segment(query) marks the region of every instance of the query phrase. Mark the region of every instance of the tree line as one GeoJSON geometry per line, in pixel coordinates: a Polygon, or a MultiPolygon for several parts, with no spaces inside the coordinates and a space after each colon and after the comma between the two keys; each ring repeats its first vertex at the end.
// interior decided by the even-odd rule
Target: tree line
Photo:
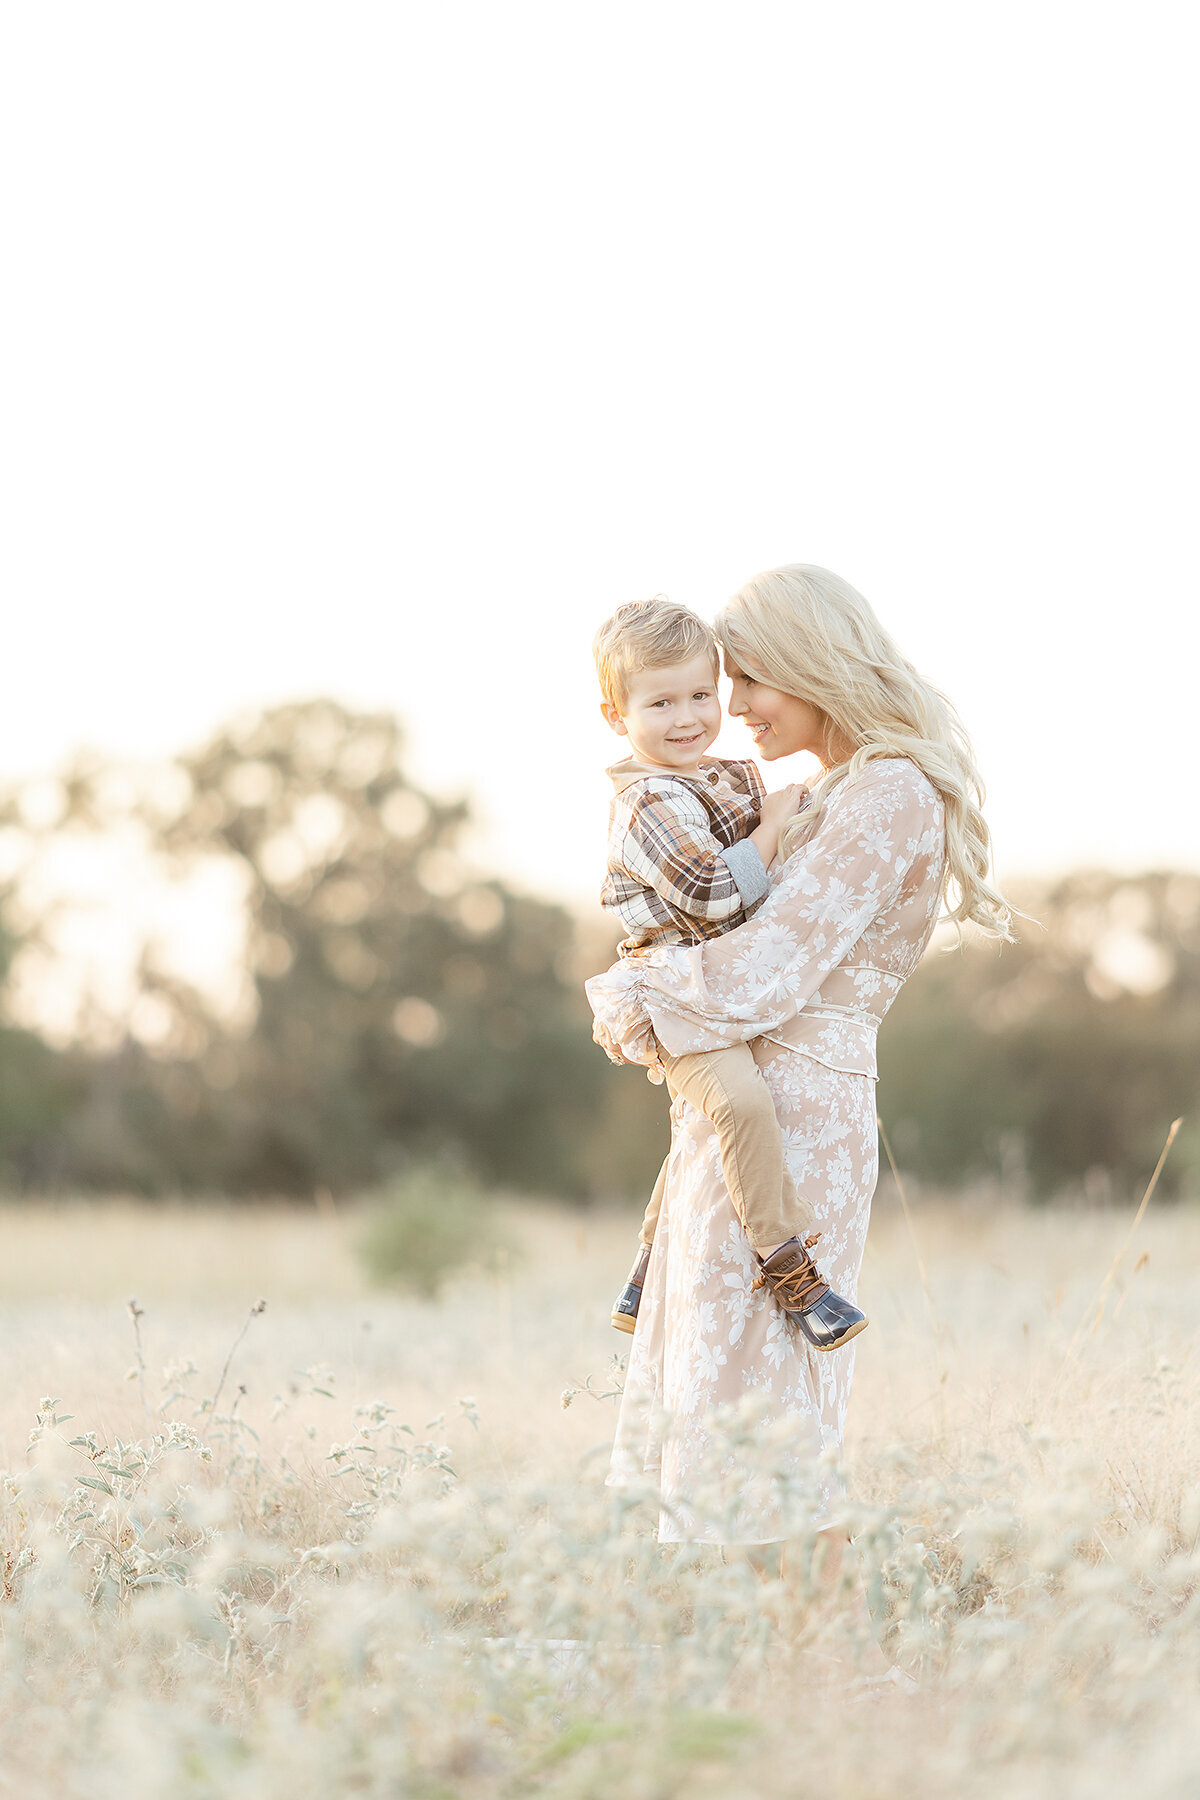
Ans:
{"type": "MultiPolygon", "coordinates": [[[[13,784],[0,797],[0,845],[7,873],[0,903],[0,1183],[8,1192],[121,1191],[151,1195],[305,1196],[362,1192],[412,1164],[453,1157],[490,1185],[580,1198],[645,1192],[666,1144],[666,1099],[635,1070],[614,1070],[592,1043],[581,979],[610,955],[613,937],[470,867],[461,850],[469,809],[422,792],[406,775],[398,721],[318,699],[235,720],[151,781],[133,784],[96,759],[75,762],[50,785],[13,784]],[[29,1013],[29,994],[48,967],[54,920],[38,916],[33,870],[54,848],[124,835],[166,881],[217,868],[241,912],[241,1005],[221,1005],[147,942],[107,1031],[52,1032],[29,1013]]],[[[1026,897],[1034,922],[1002,953],[981,944],[932,951],[898,1001],[881,1039],[880,1108],[903,1166],[945,1186],[999,1173],[1037,1197],[1080,1185],[1095,1196],[1145,1175],[1172,1116],[1195,1113],[1200,1076],[1200,877],[1086,874],[1026,897]]],[[[1167,1183],[1184,1187],[1200,1166],[1200,1139],[1188,1129],[1167,1183]]]]}

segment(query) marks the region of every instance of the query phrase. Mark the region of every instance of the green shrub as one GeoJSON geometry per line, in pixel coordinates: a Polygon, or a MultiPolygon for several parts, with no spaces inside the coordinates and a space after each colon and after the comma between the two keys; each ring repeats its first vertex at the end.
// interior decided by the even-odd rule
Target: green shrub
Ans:
{"type": "Polygon", "coordinates": [[[428,1299],[437,1299],[447,1279],[468,1268],[493,1267],[510,1248],[485,1193],[467,1174],[436,1162],[410,1169],[378,1194],[369,1207],[358,1249],[371,1280],[381,1286],[399,1286],[428,1299]]]}

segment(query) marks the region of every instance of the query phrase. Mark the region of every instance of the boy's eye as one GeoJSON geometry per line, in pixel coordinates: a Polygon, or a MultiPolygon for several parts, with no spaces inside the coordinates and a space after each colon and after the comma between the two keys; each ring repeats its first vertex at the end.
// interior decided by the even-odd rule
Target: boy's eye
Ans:
{"type": "Polygon", "coordinates": [[[705,690],[698,690],[693,695],[693,700],[705,700],[711,697],[710,692],[705,690]]]}

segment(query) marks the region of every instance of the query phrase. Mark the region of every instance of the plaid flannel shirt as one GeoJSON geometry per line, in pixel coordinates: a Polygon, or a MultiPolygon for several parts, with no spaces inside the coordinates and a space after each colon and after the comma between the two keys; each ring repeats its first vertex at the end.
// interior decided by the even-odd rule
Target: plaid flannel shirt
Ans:
{"type": "Polygon", "coordinates": [[[607,770],[617,789],[610,813],[607,874],[600,898],[605,909],[617,913],[630,933],[619,949],[622,957],[663,944],[695,944],[717,936],[741,923],[748,909],[768,891],[769,883],[756,849],[742,841],[757,826],[765,790],[757,767],[750,762],[708,759],[695,777],[676,776],[630,759],[607,770]]]}

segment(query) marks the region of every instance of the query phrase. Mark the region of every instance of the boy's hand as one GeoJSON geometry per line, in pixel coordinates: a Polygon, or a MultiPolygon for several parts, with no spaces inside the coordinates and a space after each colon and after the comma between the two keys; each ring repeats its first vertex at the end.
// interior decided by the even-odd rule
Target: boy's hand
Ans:
{"type": "Polygon", "coordinates": [[[761,808],[760,823],[777,834],[789,820],[801,810],[809,798],[809,791],[800,784],[791,784],[767,795],[761,808]]]}

